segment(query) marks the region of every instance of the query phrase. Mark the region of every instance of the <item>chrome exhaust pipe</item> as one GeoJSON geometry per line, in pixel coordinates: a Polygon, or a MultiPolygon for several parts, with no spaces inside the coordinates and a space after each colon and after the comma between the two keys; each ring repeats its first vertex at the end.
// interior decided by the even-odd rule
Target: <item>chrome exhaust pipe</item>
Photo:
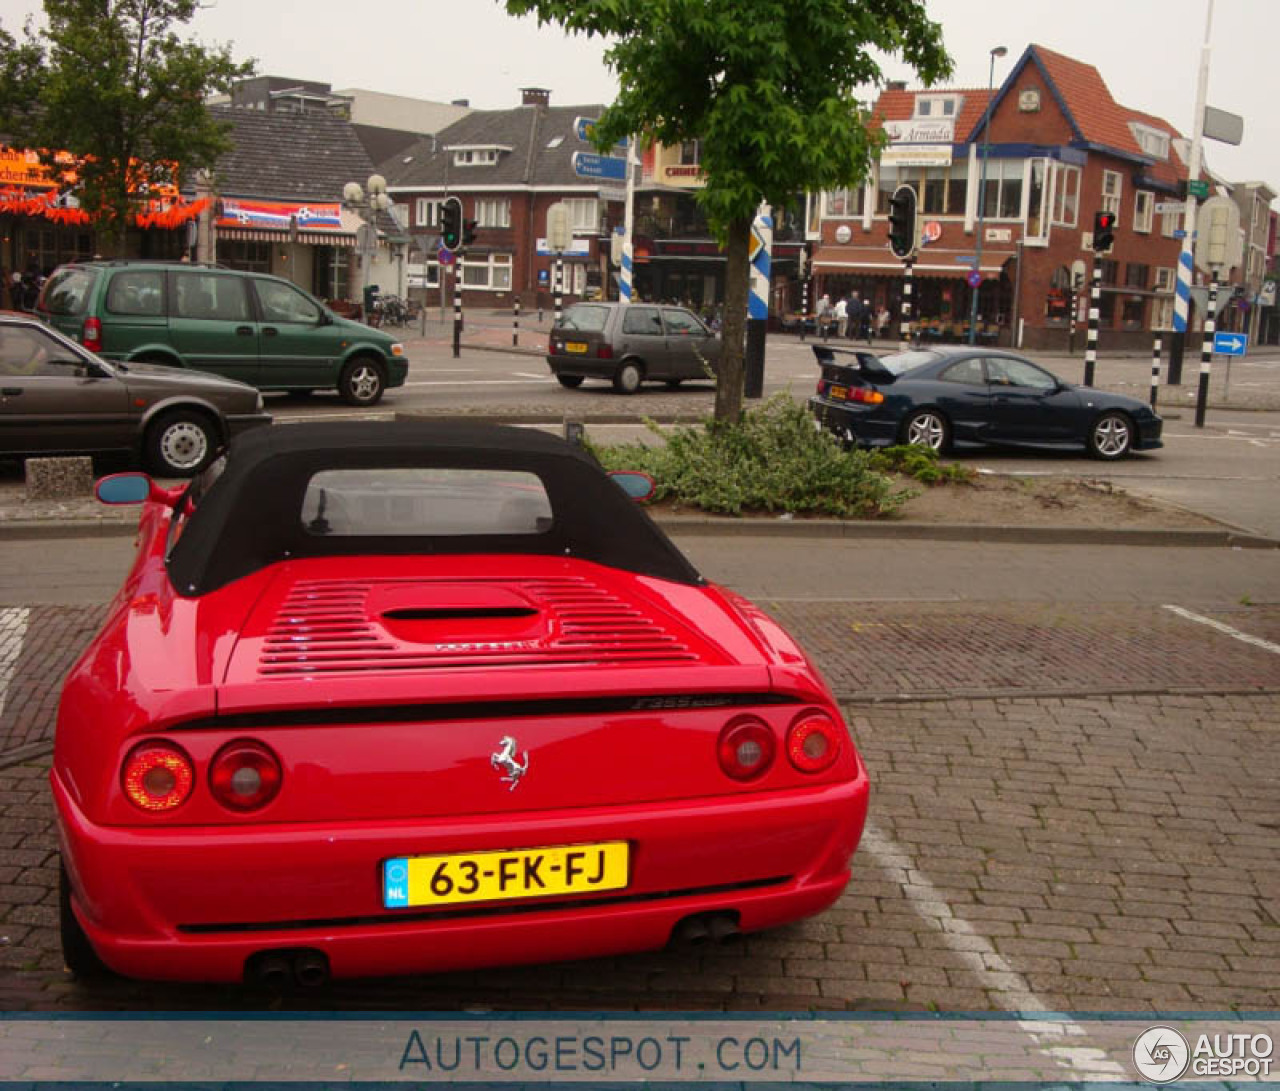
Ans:
{"type": "Polygon", "coordinates": [[[708,925],[709,936],[712,940],[721,945],[733,945],[742,941],[742,933],[734,916],[727,914],[720,914],[711,918],[708,925]]]}
{"type": "Polygon", "coordinates": [[[288,959],[281,955],[264,952],[254,956],[249,960],[245,976],[249,983],[277,992],[285,990],[293,981],[292,967],[288,959]]]}
{"type": "Polygon", "coordinates": [[[683,919],[677,923],[673,930],[671,944],[675,946],[686,947],[695,947],[707,944],[711,938],[706,918],[699,916],[692,916],[683,919]]]}

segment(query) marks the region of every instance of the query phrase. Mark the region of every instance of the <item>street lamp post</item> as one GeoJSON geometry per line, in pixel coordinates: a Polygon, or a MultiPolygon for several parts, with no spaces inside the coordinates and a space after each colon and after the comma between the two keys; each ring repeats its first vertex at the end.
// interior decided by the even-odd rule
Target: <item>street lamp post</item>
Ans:
{"type": "MultiPolygon", "coordinates": [[[[974,271],[981,278],[981,263],[985,215],[988,145],[987,141],[991,113],[993,104],[991,100],[994,83],[994,63],[996,58],[1005,56],[1008,49],[1002,45],[990,49],[990,61],[987,108],[984,117],[982,143],[980,148],[981,168],[981,177],[978,202],[979,206],[974,271]]],[[[978,305],[978,299],[981,283],[980,278],[976,285],[971,286],[971,301],[968,342],[972,347],[976,342],[976,329],[978,305]]]]}
{"type": "Polygon", "coordinates": [[[388,193],[386,179],[377,173],[368,177],[364,188],[357,182],[348,182],[343,189],[343,204],[356,212],[365,220],[365,229],[358,248],[362,266],[362,306],[365,312],[365,322],[372,325],[372,311],[369,288],[372,259],[377,247],[377,231],[376,222],[378,213],[388,211],[392,203],[388,193]]]}

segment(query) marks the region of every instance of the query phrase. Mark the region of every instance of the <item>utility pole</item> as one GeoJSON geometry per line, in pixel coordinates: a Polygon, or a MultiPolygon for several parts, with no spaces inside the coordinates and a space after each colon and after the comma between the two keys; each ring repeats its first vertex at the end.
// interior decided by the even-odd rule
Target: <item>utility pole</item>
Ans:
{"type": "MultiPolygon", "coordinates": [[[[1174,315],[1174,329],[1171,341],[1168,384],[1180,386],[1184,348],[1187,335],[1193,264],[1193,246],[1196,228],[1196,197],[1188,190],[1184,212],[1182,247],[1178,263],[1174,315]]],[[[1202,46],[1193,125],[1193,133],[1188,170],[1189,183],[1198,181],[1201,169],[1203,134],[1209,69],[1211,32],[1214,0],[1208,0],[1204,40],[1202,46]]]]}

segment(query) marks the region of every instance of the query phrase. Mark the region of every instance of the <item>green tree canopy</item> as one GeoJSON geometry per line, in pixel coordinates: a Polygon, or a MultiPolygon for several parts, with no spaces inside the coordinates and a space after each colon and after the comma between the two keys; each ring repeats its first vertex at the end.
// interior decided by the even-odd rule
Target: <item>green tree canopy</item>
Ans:
{"type": "Polygon", "coordinates": [[[858,184],[867,177],[878,144],[868,129],[868,115],[855,99],[855,88],[883,83],[880,57],[899,57],[912,66],[927,86],[950,74],[952,65],[942,45],[941,26],[927,19],[924,0],[504,0],[507,12],[558,24],[568,31],[613,39],[605,58],[620,80],[620,92],[594,128],[595,145],[603,150],[633,132],[668,145],[698,139],[705,186],[696,196],[728,254],[723,355],[716,399],[716,418],[736,418],[741,410],[743,337],[749,276],[748,247],[751,222],[760,203],[783,204],[796,193],[858,184]]]}
{"type": "MultiPolygon", "coordinates": [[[[122,251],[131,195],[151,184],[176,182],[174,167],[188,172],[211,167],[230,144],[224,127],[213,120],[204,103],[211,93],[227,90],[232,81],[252,72],[252,63],[235,63],[227,46],[209,48],[183,37],[178,31],[195,17],[199,0],[43,0],[47,27],[37,32],[28,25],[25,42],[0,64],[0,124],[15,144],[37,150],[63,183],[76,183],[81,206],[97,220],[107,251],[122,251]],[[57,152],[68,152],[72,162],[54,159],[57,152]]],[[[6,34],[0,49],[17,44],[6,34]]]]}

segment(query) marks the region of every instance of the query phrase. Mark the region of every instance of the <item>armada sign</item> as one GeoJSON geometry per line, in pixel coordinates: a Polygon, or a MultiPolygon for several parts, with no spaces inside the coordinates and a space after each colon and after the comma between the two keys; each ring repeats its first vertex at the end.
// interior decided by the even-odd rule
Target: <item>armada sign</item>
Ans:
{"type": "Polygon", "coordinates": [[[886,120],[883,126],[891,144],[950,144],[954,142],[954,118],[949,118],[936,119],[886,120]]]}

